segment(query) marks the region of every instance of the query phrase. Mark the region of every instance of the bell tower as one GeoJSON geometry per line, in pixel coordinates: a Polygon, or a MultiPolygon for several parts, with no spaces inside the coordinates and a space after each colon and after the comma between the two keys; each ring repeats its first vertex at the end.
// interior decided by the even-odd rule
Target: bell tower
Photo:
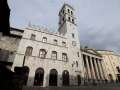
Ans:
{"type": "Polygon", "coordinates": [[[62,35],[67,38],[68,55],[69,60],[70,61],[68,61],[71,68],[71,72],[74,73],[75,76],[78,74],[82,76],[83,78],[84,74],[79,72],[84,72],[82,71],[83,69],[82,58],[80,48],[79,31],[78,33],[76,22],[75,11],[73,7],[67,4],[64,4],[59,13],[59,27],[58,31],[60,35],[62,35]],[[70,65],[74,65],[73,67],[70,65]]]}
{"type": "Polygon", "coordinates": [[[67,28],[68,30],[67,25],[68,24],[75,26],[76,26],[76,23],[74,13],[74,8],[67,4],[64,4],[59,13],[59,30],[58,28],[59,34],[65,35],[68,31],[67,28]]]}

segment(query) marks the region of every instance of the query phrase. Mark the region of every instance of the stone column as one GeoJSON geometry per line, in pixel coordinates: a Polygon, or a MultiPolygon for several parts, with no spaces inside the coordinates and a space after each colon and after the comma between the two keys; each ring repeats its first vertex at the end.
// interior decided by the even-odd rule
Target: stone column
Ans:
{"type": "Polygon", "coordinates": [[[93,60],[93,64],[94,68],[95,79],[96,83],[98,83],[99,75],[98,68],[96,62],[96,58],[91,59],[93,60]]]}
{"type": "Polygon", "coordinates": [[[100,62],[100,65],[102,70],[103,76],[103,80],[105,80],[105,74],[103,69],[102,60],[98,61],[100,62]]]}
{"type": "Polygon", "coordinates": [[[93,80],[93,84],[95,80],[96,79],[95,74],[93,63],[93,61],[92,57],[90,57],[90,61],[92,70],[93,80]]]}
{"type": "Polygon", "coordinates": [[[91,74],[90,67],[88,60],[88,56],[85,57],[87,67],[88,79],[89,79],[88,82],[91,78],[91,74]]]}
{"type": "Polygon", "coordinates": [[[96,71],[98,79],[99,80],[100,80],[100,76],[98,67],[97,62],[97,57],[94,61],[95,63],[96,71]]]}
{"type": "Polygon", "coordinates": [[[101,77],[101,82],[103,79],[103,75],[102,68],[100,64],[100,60],[96,61],[98,62],[99,69],[101,77]]]}

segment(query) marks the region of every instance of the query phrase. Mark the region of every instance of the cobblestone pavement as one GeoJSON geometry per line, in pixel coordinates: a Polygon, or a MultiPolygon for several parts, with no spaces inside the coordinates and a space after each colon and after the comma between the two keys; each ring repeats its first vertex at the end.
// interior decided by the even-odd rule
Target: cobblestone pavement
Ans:
{"type": "Polygon", "coordinates": [[[86,86],[72,87],[36,87],[38,86],[34,87],[24,87],[23,90],[120,90],[120,84],[116,85],[107,85],[93,86],[86,86]]]}

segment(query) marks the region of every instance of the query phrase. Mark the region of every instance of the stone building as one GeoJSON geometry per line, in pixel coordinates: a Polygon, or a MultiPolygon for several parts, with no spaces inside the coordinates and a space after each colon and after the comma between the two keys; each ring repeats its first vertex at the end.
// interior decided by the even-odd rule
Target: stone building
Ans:
{"type": "Polygon", "coordinates": [[[29,70],[25,73],[28,74],[28,78],[27,85],[30,86],[55,86],[61,86],[78,85],[82,84],[81,78],[85,77],[84,76],[83,72],[82,74],[83,66],[82,61],[80,48],[80,44],[78,32],[76,24],[76,19],[74,14],[74,10],[70,5],[66,4],[65,3],[59,13],[59,27],[58,32],[54,33],[48,32],[46,29],[42,28],[33,28],[32,26],[25,29],[17,51],[12,69],[13,71],[16,66],[19,67],[25,66],[25,67],[29,70]]]}
{"type": "Polygon", "coordinates": [[[19,45],[20,39],[21,41],[22,33],[25,31],[18,29],[14,28],[10,28],[10,34],[6,35],[3,35],[1,31],[0,34],[0,64],[2,64],[9,68],[9,70],[12,66],[16,52],[19,45]]]}
{"type": "MultiPolygon", "coordinates": [[[[25,31],[24,32],[19,40],[18,39],[19,45],[15,45],[16,54],[14,60],[14,62],[12,66],[12,70],[14,71],[16,67],[25,67],[24,75],[26,76],[26,82],[25,80],[27,86],[44,86],[42,87],[51,86],[77,86],[85,84],[98,84],[105,83],[105,81],[109,80],[108,75],[110,72],[113,76],[118,75],[117,70],[116,73],[112,71],[112,66],[110,65],[108,66],[111,71],[108,72],[104,63],[108,61],[105,57],[104,54],[98,51],[92,49],[84,48],[86,49],[80,48],[79,34],[78,33],[76,22],[76,18],[74,12],[75,10],[70,5],[66,4],[64,4],[59,13],[59,27],[57,32],[51,32],[45,28],[37,27],[33,25],[28,25],[30,26],[26,28],[21,32],[25,31]]],[[[114,70],[119,69],[117,63],[119,60],[114,63],[117,65],[114,69],[114,70]]]]}
{"type": "Polygon", "coordinates": [[[104,61],[102,57],[103,56],[99,54],[96,50],[92,49],[85,48],[81,48],[82,55],[84,66],[84,77],[85,83],[90,84],[94,83],[92,84],[98,84],[105,83],[106,77],[105,76],[105,72],[104,71],[102,62],[104,61]]]}
{"type": "Polygon", "coordinates": [[[102,63],[104,67],[103,67],[105,72],[105,76],[109,82],[116,82],[116,81],[120,82],[120,55],[115,53],[112,51],[102,50],[97,51],[102,55],[103,61],[102,63]]]}

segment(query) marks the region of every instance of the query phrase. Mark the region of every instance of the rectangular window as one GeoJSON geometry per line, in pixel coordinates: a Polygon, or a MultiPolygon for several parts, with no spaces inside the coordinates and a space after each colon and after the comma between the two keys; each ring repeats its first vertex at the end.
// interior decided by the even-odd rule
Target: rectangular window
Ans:
{"type": "Polygon", "coordinates": [[[51,55],[52,59],[56,60],[57,58],[57,52],[56,51],[52,51],[52,57],[51,55]]]}
{"type": "Polygon", "coordinates": [[[75,46],[76,46],[76,42],[74,41],[72,41],[72,45],[75,46]]]}
{"type": "Polygon", "coordinates": [[[57,40],[55,38],[54,43],[56,46],[57,44],[57,40]]]}
{"type": "Polygon", "coordinates": [[[66,46],[66,42],[63,41],[62,44],[62,46],[66,46]]]}
{"type": "Polygon", "coordinates": [[[67,54],[66,53],[62,53],[62,59],[63,61],[67,61],[67,54]]]}
{"type": "Polygon", "coordinates": [[[75,37],[73,33],[72,34],[72,38],[74,38],[75,37]]]}
{"type": "Polygon", "coordinates": [[[45,37],[43,37],[42,42],[47,42],[47,38],[45,37]]]}
{"type": "Polygon", "coordinates": [[[79,52],[77,52],[77,56],[79,57],[79,52]]]}
{"type": "Polygon", "coordinates": [[[35,40],[36,35],[35,34],[31,34],[31,40],[35,40]]]}
{"type": "Polygon", "coordinates": [[[27,56],[31,56],[32,54],[33,48],[28,46],[26,49],[25,55],[27,56]]]}

